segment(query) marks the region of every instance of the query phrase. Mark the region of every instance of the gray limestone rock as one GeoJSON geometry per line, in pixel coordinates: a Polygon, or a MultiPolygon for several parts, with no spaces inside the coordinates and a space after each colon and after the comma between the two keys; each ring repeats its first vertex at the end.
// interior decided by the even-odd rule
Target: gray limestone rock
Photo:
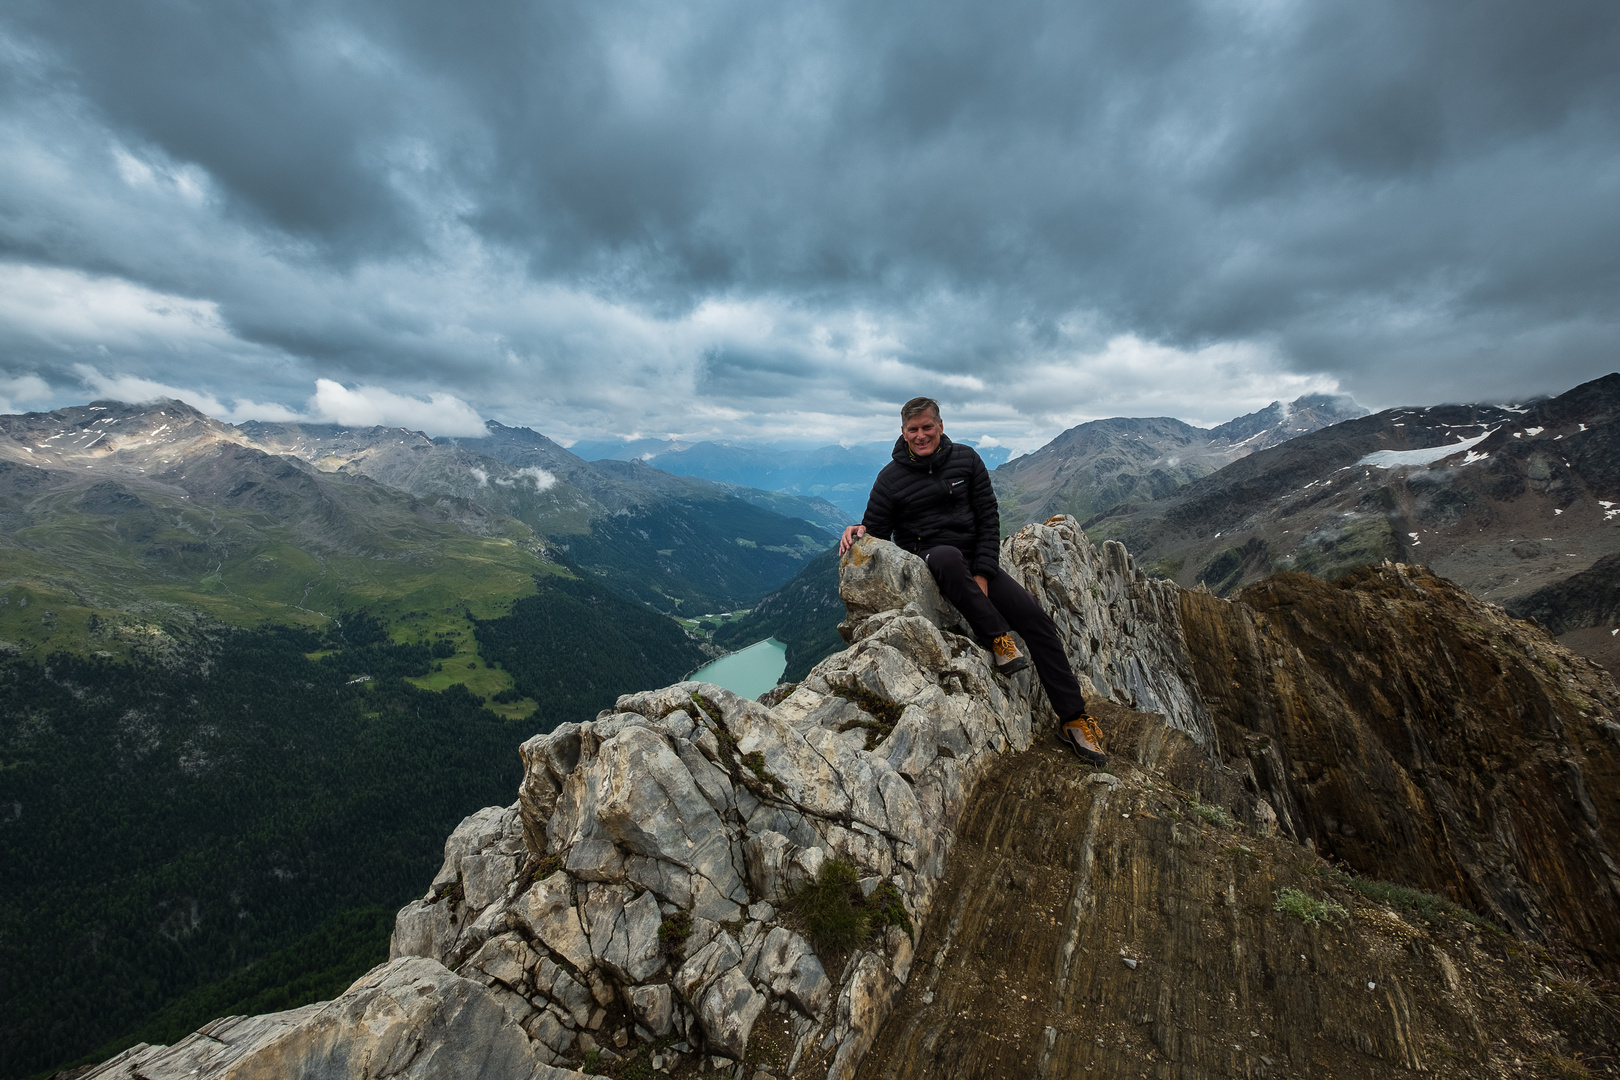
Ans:
{"type": "Polygon", "coordinates": [[[658,930],[663,918],[654,893],[644,892],[632,902],[621,903],[606,946],[599,956],[603,965],[627,985],[641,984],[665,965],[659,946],[658,930]]]}
{"type": "Polygon", "coordinates": [[[628,1002],[632,1016],[655,1037],[662,1037],[672,1033],[674,1017],[672,988],[666,983],[647,986],[637,986],[629,991],[628,1002]]]}
{"type": "Polygon", "coordinates": [[[812,1017],[819,1017],[827,1005],[832,988],[823,966],[806,940],[796,933],[783,927],[774,927],[766,936],[750,970],[751,978],[768,988],[775,996],[787,998],[803,1013],[812,1017]]]}
{"type": "Polygon", "coordinates": [[[846,1080],[853,1076],[860,1061],[875,1040],[879,1028],[891,1009],[899,984],[881,958],[871,953],[861,953],[854,965],[854,972],[838,998],[836,1030],[840,1035],[833,1064],[828,1073],[829,1080],[846,1080]]]}
{"type": "Polygon", "coordinates": [[[697,1010],[699,1022],[713,1049],[734,1058],[743,1057],[753,1024],[765,1007],[767,999],[756,990],[738,968],[734,967],[718,977],[704,994],[697,1010]]]}
{"type": "Polygon", "coordinates": [[[691,954],[677,973],[674,984],[684,1000],[690,1003],[698,1001],[702,991],[720,975],[738,966],[743,960],[743,951],[730,933],[722,930],[708,943],[691,954]]]}
{"type": "Polygon", "coordinates": [[[522,937],[513,932],[487,940],[474,955],[461,966],[457,973],[468,978],[481,974],[513,990],[521,990],[526,981],[528,971],[539,960],[534,951],[522,937]]]}
{"type": "Polygon", "coordinates": [[[452,920],[452,906],[448,900],[442,899],[432,903],[417,901],[403,907],[396,915],[396,924],[390,943],[390,960],[406,955],[442,959],[453,941],[457,929],[452,920]]]}
{"type": "Polygon", "coordinates": [[[911,605],[922,616],[941,628],[952,629],[965,625],[959,614],[940,594],[925,563],[918,557],[886,541],[868,536],[857,541],[841,561],[839,591],[849,613],[842,631],[850,641],[854,627],[866,618],[881,612],[904,609],[911,605]]]}
{"type": "Polygon", "coordinates": [[[593,963],[591,947],[576,909],[573,882],[565,872],[559,871],[542,881],[536,882],[514,901],[510,909],[513,919],[525,933],[538,940],[578,969],[588,969],[593,963]]]}
{"type": "Polygon", "coordinates": [[[464,893],[463,901],[470,909],[480,911],[497,901],[503,899],[517,872],[514,856],[496,851],[463,856],[459,862],[464,893]]]}
{"type": "Polygon", "coordinates": [[[310,1080],[394,1080],[451,1080],[472,1075],[497,1080],[549,1080],[574,1075],[550,1068],[539,1056],[522,1029],[512,1021],[495,994],[477,983],[455,975],[433,960],[405,956],[374,969],[333,1001],[269,1018],[246,1038],[222,1039],[221,1025],[210,1025],[208,1054],[186,1050],[184,1043],[138,1063],[126,1057],[122,1070],[110,1063],[97,1072],[99,1078],[140,1077],[150,1080],[206,1080],[217,1077],[233,1080],[277,1080],[294,1076],[310,1080]]]}
{"type": "Polygon", "coordinates": [[[738,903],[747,903],[747,896],[733,862],[730,843],[719,817],[665,737],[643,727],[628,727],[601,746],[600,754],[589,770],[596,778],[595,817],[620,848],[630,853],[674,862],[707,879],[721,896],[738,903]]]}

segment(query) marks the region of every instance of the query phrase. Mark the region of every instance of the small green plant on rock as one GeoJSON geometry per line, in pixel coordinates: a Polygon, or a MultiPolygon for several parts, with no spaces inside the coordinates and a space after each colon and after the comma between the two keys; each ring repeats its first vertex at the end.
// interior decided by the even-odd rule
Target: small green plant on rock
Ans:
{"type": "Polygon", "coordinates": [[[1297,889],[1285,886],[1275,893],[1274,910],[1293,915],[1309,925],[1315,926],[1327,922],[1337,923],[1348,917],[1348,911],[1336,901],[1316,899],[1297,889]]]}
{"type": "Polygon", "coordinates": [[[1208,824],[1221,828],[1230,829],[1237,827],[1237,821],[1225,808],[1215,805],[1208,805],[1200,803],[1197,799],[1191,799],[1191,807],[1194,813],[1208,824]]]}
{"type": "Polygon", "coordinates": [[[1349,886],[1370,899],[1412,912],[1432,923],[1438,923],[1444,915],[1456,918],[1498,935],[1508,936],[1500,927],[1450,900],[1432,893],[1387,882],[1361,878],[1338,870],[1330,870],[1329,877],[1349,886]]]}
{"type": "Polygon", "coordinates": [[[806,937],[819,953],[836,952],[859,946],[889,926],[898,926],[914,937],[915,931],[898,888],[893,882],[883,882],[868,896],[862,892],[858,868],[843,860],[831,860],[824,864],[817,878],[785,899],[784,906],[804,920],[806,937]]]}
{"type": "Polygon", "coordinates": [[[867,900],[867,905],[871,913],[871,920],[874,929],[880,930],[888,926],[898,926],[911,936],[915,937],[913,925],[905,908],[900,892],[893,882],[886,881],[875,890],[867,900]]]}
{"type": "Polygon", "coordinates": [[[686,942],[691,933],[691,915],[683,911],[678,911],[661,922],[658,932],[660,951],[669,956],[678,957],[684,956],[686,942]]]}
{"type": "Polygon", "coordinates": [[[855,683],[830,686],[831,693],[851,702],[873,719],[852,721],[843,725],[839,730],[847,731],[858,727],[866,730],[866,750],[875,750],[892,732],[904,710],[902,705],[881,698],[855,683]]]}
{"type": "Polygon", "coordinates": [[[788,898],[787,905],[804,920],[807,938],[818,951],[835,951],[852,948],[865,940],[870,934],[870,923],[858,882],[858,872],[854,866],[840,860],[829,860],[822,867],[817,877],[788,898]]]}
{"type": "Polygon", "coordinates": [[[1562,1055],[1549,1053],[1543,1059],[1542,1063],[1547,1073],[1562,1080],[1587,1080],[1594,1075],[1589,1068],[1579,1059],[1580,1055],[1567,1057],[1562,1055]]]}
{"type": "Polygon", "coordinates": [[[754,775],[760,782],[778,794],[785,794],[786,788],[782,781],[766,767],[766,760],[764,754],[758,750],[742,756],[742,762],[754,775]]]}

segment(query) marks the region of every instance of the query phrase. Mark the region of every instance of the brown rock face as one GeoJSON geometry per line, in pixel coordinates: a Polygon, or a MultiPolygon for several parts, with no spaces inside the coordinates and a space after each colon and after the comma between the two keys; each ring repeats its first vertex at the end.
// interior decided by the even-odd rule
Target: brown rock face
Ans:
{"type": "Polygon", "coordinates": [[[1589,982],[1560,968],[1553,955],[1451,914],[1428,917],[1365,896],[1348,876],[1266,828],[1267,813],[1247,783],[1247,769],[1215,766],[1191,739],[1151,716],[1102,704],[1095,711],[1108,733],[1116,775],[1089,772],[1049,741],[1000,761],[963,818],[947,879],[918,945],[916,967],[859,1076],[870,1080],[1061,1077],[1383,1077],[1417,1070],[1440,1076],[1591,1075],[1575,1069],[1611,1060],[1618,1028],[1589,982]],[[1315,926],[1277,907],[1286,888],[1342,909],[1315,926]]]}
{"type": "Polygon", "coordinates": [[[1614,683],[1603,670],[1555,645],[1538,627],[1511,619],[1422,567],[1365,568],[1331,585],[1299,574],[1280,575],[1241,592],[1235,604],[1195,591],[1181,594],[1180,615],[1200,692],[1218,733],[1219,751],[1274,808],[1283,832],[1364,875],[1441,893],[1534,941],[1568,940],[1611,978],[1620,970],[1620,885],[1612,849],[1620,818],[1620,759],[1614,683]]]}
{"type": "MultiPolygon", "coordinates": [[[[859,1075],[867,1077],[1142,1077],[1383,1076],[1414,1069],[1445,1076],[1590,1075],[1615,1062],[1620,1030],[1609,1005],[1620,968],[1620,882],[1611,848],[1620,817],[1620,694],[1606,672],[1424,568],[1385,564],[1330,583],[1292,573],[1271,578],[1229,600],[1182,590],[1168,606],[1146,603],[1148,582],[1131,583],[1138,640],[1157,634],[1185,648],[1178,722],[1098,702],[1111,773],[1091,773],[1041,735],[1030,752],[1001,760],[966,809],[942,890],[918,943],[916,969],[859,1075]],[[1343,909],[1315,926],[1278,907],[1286,893],[1343,909]]],[[[1065,627],[1077,667],[1088,667],[1087,648],[1065,627]]],[[[1117,701],[1138,695],[1115,681],[1117,701]]]]}

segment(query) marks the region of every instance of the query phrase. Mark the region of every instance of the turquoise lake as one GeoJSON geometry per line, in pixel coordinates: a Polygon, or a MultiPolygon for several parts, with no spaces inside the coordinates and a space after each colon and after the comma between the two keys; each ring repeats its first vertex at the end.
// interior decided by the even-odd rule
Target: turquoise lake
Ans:
{"type": "Polygon", "coordinates": [[[702,667],[687,677],[691,680],[716,684],[742,697],[753,699],[775,687],[786,667],[785,644],[772,638],[754,644],[702,667]]]}

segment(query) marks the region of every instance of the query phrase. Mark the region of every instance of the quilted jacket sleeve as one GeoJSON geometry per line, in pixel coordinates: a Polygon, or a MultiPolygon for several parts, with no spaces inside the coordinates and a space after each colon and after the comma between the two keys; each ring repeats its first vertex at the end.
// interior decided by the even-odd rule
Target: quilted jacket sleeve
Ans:
{"type": "Polygon", "coordinates": [[[894,529],[894,511],[892,494],[887,469],[880,472],[872,487],[867,506],[861,522],[869,534],[885,540],[891,539],[894,529]]]}

